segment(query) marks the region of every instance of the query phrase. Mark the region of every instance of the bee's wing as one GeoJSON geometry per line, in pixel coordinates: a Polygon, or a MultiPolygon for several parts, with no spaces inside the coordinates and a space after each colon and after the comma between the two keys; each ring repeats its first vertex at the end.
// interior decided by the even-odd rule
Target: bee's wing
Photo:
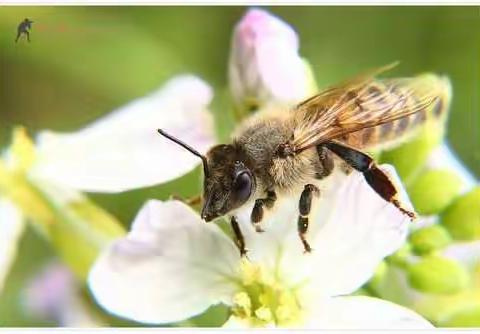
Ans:
{"type": "MultiPolygon", "coordinates": [[[[367,75],[329,89],[299,104],[294,110],[294,137],[291,143],[296,153],[329,140],[341,137],[351,133],[397,120],[427,109],[431,105],[438,100],[445,91],[445,79],[431,74],[427,74],[412,78],[375,80],[373,75],[367,75]]],[[[382,69],[373,74],[379,73],[382,69]]]]}

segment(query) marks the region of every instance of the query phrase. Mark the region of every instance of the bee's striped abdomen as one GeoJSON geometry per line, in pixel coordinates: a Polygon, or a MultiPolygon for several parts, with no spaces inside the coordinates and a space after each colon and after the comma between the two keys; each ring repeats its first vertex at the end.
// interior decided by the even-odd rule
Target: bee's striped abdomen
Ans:
{"type": "MultiPolygon", "coordinates": [[[[369,148],[377,146],[395,146],[396,143],[400,143],[411,136],[427,122],[430,121],[443,120],[447,115],[451,97],[450,85],[448,79],[443,77],[431,74],[426,74],[410,79],[385,80],[373,82],[368,88],[368,93],[374,96],[379,96],[375,101],[379,108],[387,108],[394,105],[398,106],[402,105],[406,108],[411,110],[420,109],[412,114],[387,123],[380,124],[374,127],[364,129],[344,136],[341,141],[358,148],[369,148]],[[432,102],[425,107],[419,109],[420,101],[424,96],[432,96],[432,102]]],[[[359,107],[357,112],[361,113],[363,110],[359,107]]]]}

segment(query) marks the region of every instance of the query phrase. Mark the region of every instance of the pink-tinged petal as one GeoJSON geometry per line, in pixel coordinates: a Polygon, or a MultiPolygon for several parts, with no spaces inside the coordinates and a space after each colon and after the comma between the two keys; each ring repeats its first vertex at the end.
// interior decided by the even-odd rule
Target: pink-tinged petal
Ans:
{"type": "MultiPolygon", "coordinates": [[[[239,218],[249,251],[249,258],[279,273],[282,278],[293,285],[307,280],[310,283],[304,285],[305,294],[309,296],[325,295],[330,296],[351,293],[360,287],[372,276],[377,265],[386,257],[398,249],[405,241],[410,220],[395,207],[381,198],[367,183],[362,174],[353,171],[348,177],[338,171],[323,182],[319,182],[320,198],[314,202],[307,238],[314,251],[306,255],[297,233],[298,208],[299,193],[290,198],[280,198],[273,211],[267,215],[262,223],[265,233],[256,233],[249,222],[248,209],[240,213],[239,218]]],[[[380,167],[390,175],[401,191],[400,198],[407,208],[412,208],[407,196],[392,166],[384,165],[380,167]]]]}
{"type": "Polygon", "coordinates": [[[75,278],[70,270],[62,264],[56,263],[51,263],[44,268],[43,271],[32,280],[27,287],[23,296],[23,304],[27,312],[32,316],[49,321],[56,321],[60,326],[71,327],[95,327],[103,325],[90,311],[88,307],[81,299],[81,289],[80,284],[75,278]]]}
{"type": "Polygon", "coordinates": [[[212,92],[209,86],[197,77],[185,75],[174,78],[166,83],[163,87],[147,96],[134,101],[76,132],[63,134],[47,131],[42,132],[38,137],[38,159],[31,172],[37,177],[47,179],[51,182],[78,190],[94,192],[117,192],[159,184],[179,177],[194,169],[201,162],[198,158],[158,134],[156,129],[161,128],[193,146],[201,152],[205,152],[215,141],[212,124],[212,118],[207,109],[212,97],[212,92]]]}
{"type": "Polygon", "coordinates": [[[0,295],[8,275],[15,259],[19,242],[24,230],[25,222],[21,214],[13,204],[6,200],[0,198],[0,295]]]}
{"type": "Polygon", "coordinates": [[[386,330],[407,329],[426,329],[433,328],[433,325],[412,310],[384,300],[363,296],[353,296],[351,297],[335,297],[317,301],[317,304],[312,309],[307,326],[310,328],[323,329],[382,329],[386,330]]]}
{"type": "Polygon", "coordinates": [[[229,66],[229,76],[231,92],[236,103],[240,105],[247,101],[256,100],[261,103],[272,101],[294,103],[306,97],[310,92],[310,75],[304,62],[298,53],[299,45],[298,38],[293,28],[277,17],[270,14],[266,11],[259,9],[250,9],[236,26],[233,35],[229,66]]]}
{"type": "Polygon", "coordinates": [[[169,323],[187,319],[202,312],[212,305],[222,302],[228,303],[236,290],[235,276],[238,270],[240,257],[237,249],[231,240],[214,224],[207,224],[199,219],[198,214],[181,202],[175,201],[163,202],[152,200],[145,204],[135,219],[131,231],[126,238],[116,241],[99,257],[89,275],[89,286],[97,302],[108,311],[116,315],[140,322],[155,324],[169,323]]]}

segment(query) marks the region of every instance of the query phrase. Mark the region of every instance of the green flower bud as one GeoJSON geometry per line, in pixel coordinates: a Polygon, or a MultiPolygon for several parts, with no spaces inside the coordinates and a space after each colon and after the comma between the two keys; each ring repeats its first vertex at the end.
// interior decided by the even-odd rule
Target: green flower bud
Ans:
{"type": "Polygon", "coordinates": [[[461,179],[454,173],[448,170],[436,169],[438,170],[429,170],[422,173],[414,180],[412,185],[408,188],[408,192],[416,210],[419,214],[426,215],[434,214],[440,212],[444,209],[460,194],[462,186],[463,185],[461,179]]]}
{"type": "Polygon", "coordinates": [[[480,327],[480,303],[476,304],[478,305],[473,305],[460,310],[452,314],[444,319],[440,320],[438,324],[441,327],[480,327]]]}
{"type": "Polygon", "coordinates": [[[414,288],[422,292],[440,294],[451,294],[459,292],[469,284],[469,277],[467,271],[459,264],[456,261],[438,256],[431,255],[423,258],[417,263],[410,265],[407,270],[409,283],[414,288]]]}
{"type": "Polygon", "coordinates": [[[435,250],[443,248],[451,242],[451,238],[446,229],[439,225],[432,225],[427,227],[419,229],[413,232],[409,237],[410,243],[412,247],[413,252],[419,255],[423,255],[431,252],[435,250]]]}
{"type": "Polygon", "coordinates": [[[388,265],[386,261],[382,261],[377,267],[372,278],[370,280],[368,284],[370,288],[376,291],[378,286],[379,286],[385,277],[387,273],[388,269],[388,265]]]}
{"type": "Polygon", "coordinates": [[[456,199],[446,210],[441,217],[441,222],[451,234],[454,239],[459,240],[476,240],[480,239],[480,187],[476,187],[468,193],[456,199]]]}
{"type": "Polygon", "coordinates": [[[410,244],[409,243],[405,243],[401,248],[394,253],[388,257],[386,259],[388,263],[399,267],[404,268],[408,266],[409,258],[412,254],[412,248],[410,244]]]}
{"type": "Polygon", "coordinates": [[[444,123],[437,121],[426,122],[425,125],[415,138],[396,148],[391,150],[382,152],[381,159],[383,163],[393,164],[403,181],[407,184],[409,184],[421,170],[425,163],[431,151],[442,141],[444,134],[444,123]]]}

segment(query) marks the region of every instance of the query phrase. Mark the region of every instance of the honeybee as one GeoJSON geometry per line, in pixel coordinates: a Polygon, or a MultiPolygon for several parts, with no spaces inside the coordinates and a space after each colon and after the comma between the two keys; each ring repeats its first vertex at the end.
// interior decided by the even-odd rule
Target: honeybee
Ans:
{"type": "Polygon", "coordinates": [[[398,199],[396,186],[365,151],[381,146],[395,146],[414,133],[431,117],[443,117],[446,113],[450,98],[450,88],[448,79],[432,74],[426,74],[411,78],[384,79],[380,80],[374,77],[392,66],[387,66],[327,89],[288,110],[258,112],[243,122],[233,136],[231,143],[213,146],[204,156],[187,144],[159,129],[159,133],[202,159],[204,172],[203,199],[201,218],[208,222],[218,217],[228,215],[241,256],[246,254],[245,242],[235,214],[238,209],[254,202],[250,220],[257,232],[262,232],[261,222],[265,211],[274,208],[277,197],[287,193],[298,192],[299,198],[298,233],[306,253],[311,249],[306,237],[313,197],[319,195],[318,181],[327,179],[335,168],[341,168],[344,173],[354,171],[362,173],[370,186],[379,196],[396,207],[404,214],[414,219],[415,213],[406,209],[398,199]]]}

